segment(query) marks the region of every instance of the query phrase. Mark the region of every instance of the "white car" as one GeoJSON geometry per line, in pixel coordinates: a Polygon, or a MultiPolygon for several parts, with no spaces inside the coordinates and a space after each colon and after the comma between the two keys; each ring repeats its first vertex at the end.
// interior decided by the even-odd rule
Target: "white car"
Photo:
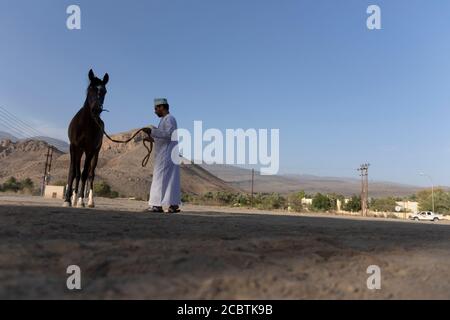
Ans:
{"type": "Polygon", "coordinates": [[[429,211],[423,211],[412,215],[409,217],[411,220],[420,221],[431,221],[438,222],[438,221],[443,219],[443,216],[439,214],[429,211]]]}

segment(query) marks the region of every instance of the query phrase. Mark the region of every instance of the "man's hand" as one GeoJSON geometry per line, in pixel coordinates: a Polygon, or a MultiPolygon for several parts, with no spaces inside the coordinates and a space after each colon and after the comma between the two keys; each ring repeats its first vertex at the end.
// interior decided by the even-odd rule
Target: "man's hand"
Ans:
{"type": "Polygon", "coordinates": [[[146,133],[150,138],[151,136],[152,129],[150,128],[143,128],[143,130],[142,131],[146,133]]]}

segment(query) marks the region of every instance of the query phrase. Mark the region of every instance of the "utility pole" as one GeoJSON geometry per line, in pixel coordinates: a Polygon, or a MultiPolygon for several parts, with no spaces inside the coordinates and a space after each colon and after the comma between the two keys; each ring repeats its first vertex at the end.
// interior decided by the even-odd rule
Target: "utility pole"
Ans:
{"type": "Polygon", "coordinates": [[[44,196],[46,183],[47,175],[47,171],[50,154],[50,148],[48,148],[46,156],[46,158],[44,170],[42,182],[41,187],[41,196],[44,196]]]}
{"type": "Polygon", "coordinates": [[[48,150],[47,150],[45,166],[44,171],[43,180],[42,178],[41,196],[44,196],[45,192],[45,188],[47,184],[48,185],[50,177],[50,172],[52,163],[53,153],[53,146],[48,146],[48,150]]]}
{"type": "Polygon", "coordinates": [[[51,174],[52,161],[54,149],[53,146],[50,146],[50,155],[48,167],[47,174],[46,185],[49,185],[50,183],[51,177],[50,172],[51,174]]]}
{"type": "Polygon", "coordinates": [[[253,209],[254,205],[254,169],[252,169],[252,173],[251,186],[251,206],[253,209]]]}
{"type": "Polygon", "coordinates": [[[361,200],[362,216],[367,216],[368,214],[368,171],[370,164],[366,163],[362,164],[358,170],[360,172],[361,180],[361,200]]]}

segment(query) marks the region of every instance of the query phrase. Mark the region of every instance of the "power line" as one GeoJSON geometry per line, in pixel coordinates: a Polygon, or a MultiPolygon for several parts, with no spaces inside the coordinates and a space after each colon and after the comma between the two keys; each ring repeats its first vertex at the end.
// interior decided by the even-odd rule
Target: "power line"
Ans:
{"type": "Polygon", "coordinates": [[[35,133],[28,128],[24,126],[19,123],[13,118],[0,110],[0,119],[2,119],[4,124],[9,126],[9,128],[13,128],[15,131],[20,133],[24,136],[33,136],[35,133]]]}
{"type": "Polygon", "coordinates": [[[21,119],[6,109],[0,106],[0,122],[3,126],[20,140],[27,139],[32,139],[38,137],[45,137],[46,135],[25,121],[21,119]]]}
{"type": "Polygon", "coordinates": [[[34,136],[35,134],[35,133],[29,130],[29,129],[19,125],[19,124],[10,118],[6,117],[4,114],[0,113],[0,117],[3,121],[3,122],[8,124],[9,126],[14,128],[15,130],[25,134],[27,136],[34,136]]]}
{"type": "Polygon", "coordinates": [[[5,119],[1,117],[0,118],[0,123],[2,123],[5,128],[10,131],[13,135],[17,135],[17,138],[21,138],[21,139],[29,137],[27,136],[29,135],[25,133],[21,130],[17,128],[13,125],[11,124],[5,119]]]}
{"type": "Polygon", "coordinates": [[[0,106],[0,112],[1,112],[6,115],[21,127],[26,129],[38,136],[43,136],[44,134],[39,130],[35,128],[31,125],[18,117],[6,109],[0,106]]]}
{"type": "Polygon", "coordinates": [[[41,132],[28,123],[18,117],[6,109],[0,106],[0,112],[4,112],[2,113],[5,114],[16,123],[21,126],[21,127],[29,130],[35,134],[40,135],[42,135],[42,132],[41,132]]]}

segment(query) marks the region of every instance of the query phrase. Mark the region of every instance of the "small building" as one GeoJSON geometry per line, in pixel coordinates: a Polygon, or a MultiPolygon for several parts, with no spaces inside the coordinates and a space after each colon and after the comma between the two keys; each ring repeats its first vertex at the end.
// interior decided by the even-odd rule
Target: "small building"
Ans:
{"type": "Polygon", "coordinates": [[[419,210],[419,206],[418,202],[408,201],[399,201],[395,203],[404,211],[408,212],[417,213],[419,210]]]}
{"type": "Polygon", "coordinates": [[[64,199],[65,191],[65,187],[63,186],[56,186],[48,185],[46,186],[45,187],[44,198],[60,199],[64,199]]]}

